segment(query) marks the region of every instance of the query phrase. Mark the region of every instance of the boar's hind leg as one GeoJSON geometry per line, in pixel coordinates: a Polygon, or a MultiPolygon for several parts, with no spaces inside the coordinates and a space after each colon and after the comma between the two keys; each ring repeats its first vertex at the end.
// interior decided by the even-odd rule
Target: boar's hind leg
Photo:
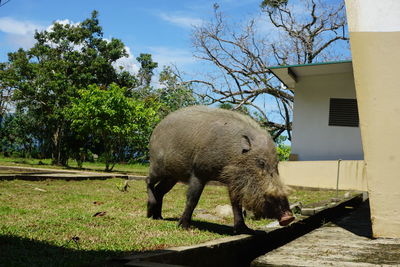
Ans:
{"type": "Polygon", "coordinates": [[[188,229],[190,225],[192,214],[198,202],[205,185],[205,183],[201,181],[201,180],[194,176],[192,176],[189,182],[189,186],[187,191],[187,195],[186,206],[183,214],[180,220],[179,221],[178,225],[185,229],[188,229]]]}
{"type": "Polygon", "coordinates": [[[147,206],[147,217],[151,217],[154,219],[162,219],[161,213],[162,209],[162,204],[164,195],[169,192],[176,183],[176,180],[172,179],[163,179],[155,186],[154,186],[157,182],[160,179],[148,177],[147,180],[148,203],[147,206]]]}
{"type": "Polygon", "coordinates": [[[234,195],[230,193],[230,197],[234,218],[234,226],[233,228],[234,234],[253,234],[254,232],[255,231],[247,227],[244,221],[244,219],[242,209],[242,205],[241,205],[239,200],[233,196],[234,195]]]}

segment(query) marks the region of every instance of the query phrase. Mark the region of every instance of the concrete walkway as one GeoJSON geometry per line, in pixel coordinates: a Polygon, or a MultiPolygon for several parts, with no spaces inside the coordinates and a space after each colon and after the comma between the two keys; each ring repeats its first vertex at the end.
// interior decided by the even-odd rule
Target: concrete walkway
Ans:
{"type": "Polygon", "coordinates": [[[115,177],[125,179],[131,178],[132,179],[139,179],[141,176],[130,176],[123,174],[114,173],[94,172],[90,171],[68,170],[61,169],[41,168],[26,167],[16,166],[0,166],[0,170],[4,172],[0,174],[0,180],[13,179],[23,179],[32,180],[55,179],[77,180],[94,179],[106,179],[115,177]],[[7,173],[7,170],[10,170],[10,173],[7,173]]]}
{"type": "Polygon", "coordinates": [[[255,267],[274,266],[336,266],[351,267],[358,266],[362,267],[379,266],[400,266],[400,239],[371,239],[371,226],[368,201],[349,215],[331,223],[329,223],[293,241],[258,258],[252,262],[251,266],[255,267]]]}

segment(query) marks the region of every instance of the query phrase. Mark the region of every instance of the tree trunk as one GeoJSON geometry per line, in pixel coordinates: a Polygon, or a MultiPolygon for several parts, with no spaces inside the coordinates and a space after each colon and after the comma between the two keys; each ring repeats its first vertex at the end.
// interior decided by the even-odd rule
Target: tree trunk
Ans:
{"type": "MultiPolygon", "coordinates": [[[[105,141],[104,147],[105,149],[104,155],[105,163],[106,166],[105,169],[106,172],[109,172],[113,169],[114,165],[113,163],[112,165],[112,145],[107,141],[105,141]],[[111,168],[110,166],[111,164],[111,168]]],[[[105,140],[107,139],[107,137],[103,139],[105,140]]]]}
{"type": "Polygon", "coordinates": [[[55,131],[52,137],[52,164],[55,165],[66,166],[68,161],[68,158],[65,152],[63,154],[62,147],[63,132],[63,128],[62,126],[58,126],[55,131]]]}

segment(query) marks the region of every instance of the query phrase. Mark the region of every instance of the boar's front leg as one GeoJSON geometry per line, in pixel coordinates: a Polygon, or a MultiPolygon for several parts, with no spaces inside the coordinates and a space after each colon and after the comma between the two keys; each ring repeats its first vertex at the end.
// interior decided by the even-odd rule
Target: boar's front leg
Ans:
{"type": "Polygon", "coordinates": [[[194,176],[193,175],[190,179],[187,194],[186,206],[183,214],[180,220],[179,221],[178,225],[185,229],[188,229],[190,225],[191,219],[194,209],[196,206],[198,202],[205,185],[205,183],[201,181],[201,180],[194,176]]]}
{"type": "Polygon", "coordinates": [[[147,217],[151,217],[154,219],[162,219],[162,204],[164,195],[169,192],[176,183],[176,180],[172,179],[162,179],[155,187],[154,185],[159,179],[150,176],[147,180],[148,202],[147,213],[147,217]]]}
{"type": "Polygon", "coordinates": [[[247,227],[244,221],[244,219],[242,209],[242,205],[241,205],[239,200],[229,191],[230,198],[234,217],[234,223],[233,230],[234,234],[255,234],[254,230],[251,229],[247,227]]]}

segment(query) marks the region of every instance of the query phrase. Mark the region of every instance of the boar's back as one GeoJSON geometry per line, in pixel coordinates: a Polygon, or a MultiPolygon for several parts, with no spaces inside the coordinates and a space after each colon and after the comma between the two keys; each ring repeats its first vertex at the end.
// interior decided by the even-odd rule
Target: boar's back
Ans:
{"type": "Polygon", "coordinates": [[[195,106],[193,107],[185,108],[172,113],[160,122],[153,132],[150,142],[150,169],[151,173],[163,176],[173,177],[179,180],[187,180],[193,172],[199,177],[204,177],[204,179],[215,180],[224,166],[228,165],[231,159],[240,155],[247,149],[252,149],[265,150],[274,148],[273,142],[265,130],[261,129],[257,123],[249,117],[241,114],[237,112],[201,106],[195,106]]]}

